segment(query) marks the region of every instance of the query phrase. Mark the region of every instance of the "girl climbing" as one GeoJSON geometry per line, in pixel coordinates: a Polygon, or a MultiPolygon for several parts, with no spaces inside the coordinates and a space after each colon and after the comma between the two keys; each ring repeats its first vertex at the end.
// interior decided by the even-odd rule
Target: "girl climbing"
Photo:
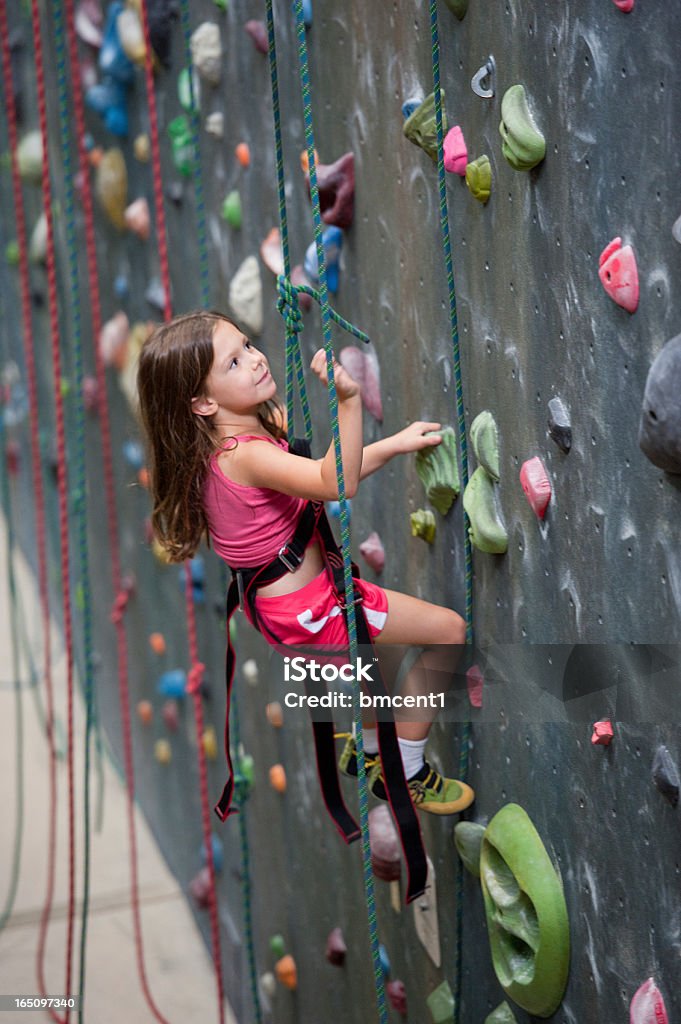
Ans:
{"type": "MultiPolygon", "coordinates": [[[[248,581],[247,617],[270,642],[298,648],[347,646],[348,638],[342,599],[333,578],[318,517],[325,501],[339,498],[333,444],[322,459],[312,460],[288,449],[284,411],[276,397],[276,385],[266,359],[234,322],[219,313],[199,312],[182,315],[156,329],[143,346],[139,362],[138,387],[143,424],[149,441],[154,532],[173,562],[193,557],[201,541],[207,537],[238,579],[243,599],[243,580],[248,581]]],[[[378,645],[448,645],[449,654],[465,642],[465,623],[455,612],[357,578],[354,592],[362,607],[371,640],[378,645]]],[[[360,481],[397,455],[439,444],[438,423],[415,422],[399,432],[363,448],[362,408],[358,384],[334,361],[339,427],[347,497],[354,496],[360,481]]],[[[475,795],[465,783],[439,775],[425,760],[424,751],[434,712],[418,721],[396,720],[399,749],[412,802],[422,811],[451,815],[469,806],[475,795]]],[[[376,797],[387,798],[376,723],[363,729],[369,787],[376,797]]],[[[344,774],[357,775],[355,739],[349,735],[338,764],[344,774]]],[[[328,379],[324,349],[317,351],[310,366],[323,384],[328,379]]],[[[407,676],[403,693],[419,685],[407,676]]]]}

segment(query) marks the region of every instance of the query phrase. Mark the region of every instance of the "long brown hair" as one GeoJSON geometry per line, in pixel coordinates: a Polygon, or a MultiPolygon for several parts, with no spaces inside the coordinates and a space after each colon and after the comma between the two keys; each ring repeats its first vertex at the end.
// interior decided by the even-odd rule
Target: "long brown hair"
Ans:
{"type": "MultiPolygon", "coordinates": [[[[155,534],[172,562],[179,562],[194,555],[202,539],[208,540],[208,526],[202,500],[203,483],[209,459],[225,439],[218,436],[211,418],[197,415],[192,411],[192,399],[203,394],[205,382],[214,360],[213,333],[218,323],[224,320],[241,330],[238,324],[223,314],[212,311],[196,311],[179,316],[157,327],[145,342],[140,354],[137,382],[142,424],[148,441],[150,486],[153,501],[152,524],[155,534]]],[[[277,439],[285,437],[282,408],[277,400],[264,402],[257,414],[262,427],[277,439]]]]}

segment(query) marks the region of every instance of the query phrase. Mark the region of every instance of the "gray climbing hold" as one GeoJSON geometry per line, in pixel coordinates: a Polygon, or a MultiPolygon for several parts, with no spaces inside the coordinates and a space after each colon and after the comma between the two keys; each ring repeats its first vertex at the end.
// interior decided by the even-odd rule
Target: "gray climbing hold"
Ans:
{"type": "Polygon", "coordinates": [[[571,450],[572,434],[570,420],[568,412],[561,398],[556,396],[550,400],[548,404],[549,416],[548,424],[549,428],[549,434],[563,452],[567,453],[571,450]]]}
{"type": "Polygon", "coordinates": [[[652,770],[652,777],[658,789],[673,807],[678,806],[680,783],[677,767],[666,746],[658,747],[655,755],[652,770]]]}
{"type": "Polygon", "coordinates": [[[677,242],[681,244],[681,216],[679,216],[674,223],[672,227],[672,233],[673,237],[677,242]]]}
{"type": "Polygon", "coordinates": [[[470,438],[477,461],[487,472],[490,477],[497,482],[500,480],[499,464],[498,430],[493,415],[488,410],[484,410],[474,419],[470,429],[470,438]]]}
{"type": "Polygon", "coordinates": [[[681,406],[678,399],[681,388],[681,334],[666,343],[655,359],[650,369],[645,388],[639,432],[639,446],[654,465],[670,473],[681,474],[681,406]]]}
{"type": "Polygon", "coordinates": [[[480,878],[480,853],[485,830],[485,826],[476,822],[460,821],[454,828],[454,841],[458,854],[467,870],[476,877],[480,878]]]}

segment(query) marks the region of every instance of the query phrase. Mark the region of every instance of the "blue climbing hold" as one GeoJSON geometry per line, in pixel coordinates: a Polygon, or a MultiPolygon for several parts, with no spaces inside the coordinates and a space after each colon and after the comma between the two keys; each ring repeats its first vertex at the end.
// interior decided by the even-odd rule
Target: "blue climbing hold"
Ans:
{"type": "MultiPolygon", "coordinates": [[[[212,833],[211,842],[214,866],[216,873],[221,873],[224,865],[224,856],[223,845],[218,836],[212,833]]],[[[202,843],[200,853],[203,866],[207,865],[207,852],[205,843],[202,843]]]]}
{"type": "MultiPolygon", "coordinates": [[[[329,292],[335,295],[338,289],[340,256],[343,239],[342,230],[334,225],[323,230],[322,237],[325,259],[327,284],[329,292]]],[[[319,279],[316,243],[312,242],[306,251],[304,261],[304,271],[315,285],[319,285],[319,279]]]]}
{"type": "MultiPolygon", "coordinates": [[[[191,576],[193,600],[197,604],[203,604],[205,601],[205,565],[202,556],[196,556],[189,562],[191,576]]],[[[184,593],[186,587],[186,576],[184,566],[178,570],[178,580],[180,588],[184,593]]]]}
{"type": "Polygon", "coordinates": [[[391,968],[390,960],[386,949],[384,945],[380,943],[379,948],[379,955],[381,967],[384,978],[388,978],[390,976],[391,968]]]}
{"type": "Polygon", "coordinates": [[[129,440],[123,443],[123,456],[127,464],[135,470],[139,470],[144,464],[145,459],[143,446],[137,441],[129,440]]]}
{"type": "Polygon", "coordinates": [[[409,98],[404,102],[401,109],[403,118],[408,119],[415,110],[420,106],[423,101],[422,97],[409,98]]]}
{"type": "Polygon", "coordinates": [[[184,670],[180,669],[169,670],[162,674],[159,680],[157,688],[159,693],[168,698],[180,699],[184,698],[186,690],[186,674],[184,670]]]}
{"type": "Polygon", "coordinates": [[[124,4],[118,0],[114,0],[108,7],[102,45],[98,59],[99,68],[104,76],[108,76],[124,86],[132,85],[135,75],[135,66],[123,49],[119,35],[117,25],[118,17],[124,9],[124,4]]]}
{"type": "MultiPolygon", "coordinates": [[[[340,519],[340,501],[329,501],[327,504],[327,509],[329,516],[336,519],[340,519]]],[[[352,508],[352,504],[351,500],[346,499],[346,503],[348,510],[348,514],[351,515],[352,508]]]]}
{"type": "Polygon", "coordinates": [[[120,137],[125,137],[128,133],[127,92],[127,88],[112,78],[108,77],[103,81],[90,87],[86,92],[85,99],[87,105],[101,116],[108,131],[120,137]]]}
{"type": "Polygon", "coordinates": [[[115,278],[113,286],[116,297],[120,299],[125,299],[129,294],[130,288],[128,279],[125,274],[120,274],[115,278]]]}

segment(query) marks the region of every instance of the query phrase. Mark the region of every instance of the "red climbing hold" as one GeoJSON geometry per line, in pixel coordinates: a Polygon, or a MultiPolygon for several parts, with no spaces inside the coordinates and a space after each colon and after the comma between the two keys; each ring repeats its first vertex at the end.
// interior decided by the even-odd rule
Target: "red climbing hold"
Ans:
{"type": "Polygon", "coordinates": [[[335,966],[343,966],[347,951],[347,947],[340,927],[336,927],[329,933],[326,946],[326,958],[328,962],[335,966]]]}
{"type": "Polygon", "coordinates": [[[618,9],[625,13],[629,13],[633,8],[634,4],[634,0],[613,0],[613,1],[618,9]]]}
{"type": "Polygon", "coordinates": [[[591,739],[592,744],[608,746],[611,742],[614,735],[612,724],[609,720],[602,720],[594,723],[593,727],[593,731],[591,739]]]}
{"type": "Polygon", "coordinates": [[[551,498],[551,485],[542,461],[539,457],[534,457],[523,464],[520,471],[520,481],[528,501],[539,519],[543,519],[551,498]]]}
{"type": "Polygon", "coordinates": [[[653,978],[650,978],[642,984],[633,997],[630,1006],[630,1024],[668,1024],[668,1016],[663,997],[653,978]]]}
{"type": "Polygon", "coordinates": [[[406,1016],[407,1012],[407,1003],[406,992],[404,984],[401,980],[396,979],[387,983],[386,988],[386,993],[392,1008],[402,1016],[406,1016]]]}
{"type": "Polygon", "coordinates": [[[479,708],[483,706],[483,691],[484,679],[481,670],[477,665],[472,665],[466,673],[466,681],[469,699],[471,706],[479,708]]]}
{"type": "Polygon", "coordinates": [[[631,313],[636,311],[639,300],[639,281],[636,260],[631,245],[622,246],[622,239],[618,235],[603,251],[599,259],[599,277],[607,294],[619,305],[631,313]]]}
{"type": "MultiPolygon", "coordinates": [[[[355,184],[354,153],[347,152],[331,165],[317,164],[316,171],[322,220],[327,224],[346,229],[352,225],[354,214],[354,194],[355,184]]],[[[309,175],[305,175],[309,191],[309,175]]]]}

